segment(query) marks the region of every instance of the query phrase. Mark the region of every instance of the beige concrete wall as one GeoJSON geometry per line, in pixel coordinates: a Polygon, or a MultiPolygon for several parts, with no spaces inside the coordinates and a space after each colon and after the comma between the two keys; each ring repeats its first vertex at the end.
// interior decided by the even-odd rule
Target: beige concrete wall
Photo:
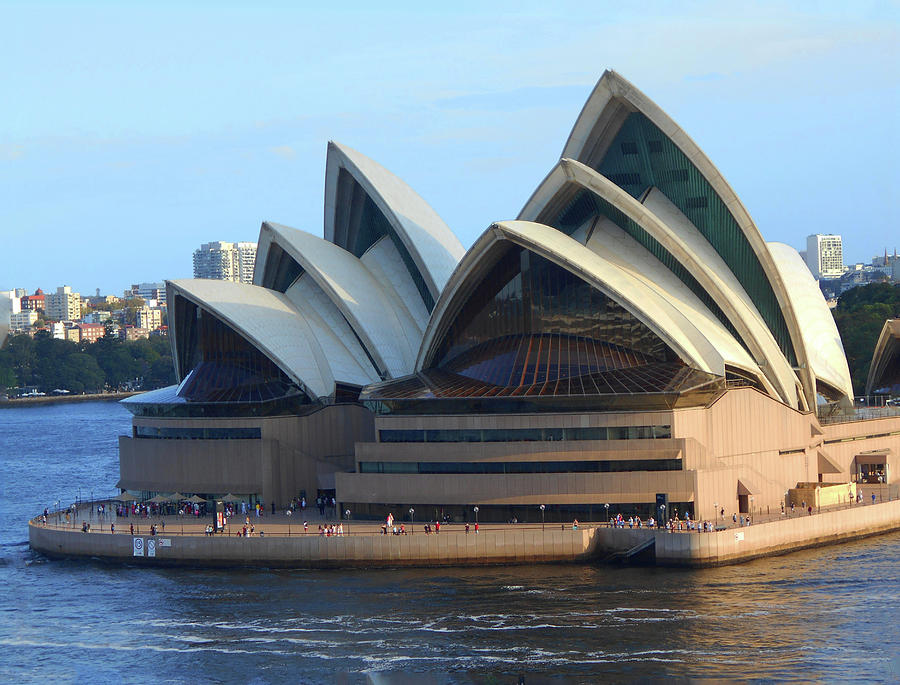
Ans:
{"type": "Polygon", "coordinates": [[[790,489],[788,496],[789,503],[801,508],[804,503],[815,508],[849,504],[856,500],[857,488],[855,483],[844,483],[833,485],[814,483],[803,483],[801,487],[790,489]]]}
{"type": "Polygon", "coordinates": [[[708,566],[735,563],[755,558],[854,539],[900,529],[900,500],[887,502],[711,533],[674,533],[645,529],[582,528],[576,531],[569,529],[521,527],[487,528],[477,535],[456,531],[427,536],[421,534],[405,536],[355,535],[328,538],[312,535],[288,537],[156,536],[170,541],[171,547],[157,547],[157,557],[133,557],[133,537],[126,534],[82,533],[78,530],[45,527],[29,522],[29,537],[32,549],[56,557],[91,557],[136,564],[185,564],[211,566],[360,567],[507,564],[545,562],[578,562],[606,558],[612,553],[626,551],[653,536],[657,565],[708,566]]]}
{"type": "Polygon", "coordinates": [[[550,505],[570,503],[585,504],[655,502],[655,493],[667,492],[671,502],[692,501],[695,489],[695,471],[669,471],[665,472],[526,474],[431,475],[403,474],[369,474],[337,473],[337,490],[341,501],[353,503],[394,503],[448,505],[455,504],[477,505],[542,504],[550,505]]]}
{"type": "Polygon", "coordinates": [[[82,533],[78,530],[47,528],[31,523],[28,529],[32,549],[54,557],[91,557],[136,564],[182,564],[218,566],[347,567],[466,565],[585,561],[592,556],[593,534],[591,530],[541,530],[533,528],[483,530],[478,535],[449,532],[433,535],[420,534],[403,536],[357,535],[330,538],[313,535],[286,537],[171,536],[159,535],[157,539],[171,540],[171,547],[157,547],[155,558],[133,557],[133,537],[126,534],[82,533]]]}
{"type": "Polygon", "coordinates": [[[264,457],[271,458],[271,450],[278,445],[264,440],[170,440],[136,439],[120,435],[119,440],[120,468],[120,488],[164,492],[226,493],[230,490],[239,493],[258,493],[262,487],[264,457]]]}
{"type": "Polygon", "coordinates": [[[256,494],[266,502],[286,503],[303,491],[313,498],[319,485],[319,474],[352,469],[355,442],[374,440],[374,421],[372,413],[358,405],[334,405],[305,416],[257,418],[170,419],[134,417],[133,425],[178,428],[201,428],[260,427],[262,439],[240,440],[184,440],[119,437],[120,487],[141,491],[223,494],[256,494]]]}
{"type": "Polygon", "coordinates": [[[664,411],[615,413],[440,416],[377,416],[376,429],[446,429],[672,425],[673,439],[518,443],[359,443],[355,462],[364,461],[459,461],[616,460],[682,457],[684,472],[633,472],[629,473],[437,476],[362,474],[338,474],[339,498],[347,502],[457,504],[534,504],[654,502],[656,493],[667,493],[671,501],[694,501],[696,517],[713,519],[715,511],[724,509],[727,517],[740,511],[739,493],[747,492],[746,510],[755,515],[779,512],[789,490],[799,483],[819,480],[819,450],[841,465],[841,473],[822,473],[823,482],[849,482],[853,455],[865,450],[890,448],[889,472],[900,476],[896,462],[900,453],[900,418],[821,427],[813,413],[797,411],[749,387],[727,391],[709,406],[664,411]]]}
{"type": "Polygon", "coordinates": [[[809,547],[831,544],[900,529],[900,500],[781,520],[768,523],[710,533],[672,533],[642,529],[617,529],[597,528],[596,551],[601,556],[634,548],[637,544],[651,536],[655,538],[656,563],[662,565],[707,566],[735,563],[762,556],[785,553],[809,547]]]}
{"type": "Polygon", "coordinates": [[[506,442],[439,443],[394,443],[362,442],[357,445],[355,461],[404,461],[421,462],[448,461],[567,461],[651,459],[681,458],[685,447],[685,441],[676,439],[636,439],[632,440],[617,440],[506,442]]]}

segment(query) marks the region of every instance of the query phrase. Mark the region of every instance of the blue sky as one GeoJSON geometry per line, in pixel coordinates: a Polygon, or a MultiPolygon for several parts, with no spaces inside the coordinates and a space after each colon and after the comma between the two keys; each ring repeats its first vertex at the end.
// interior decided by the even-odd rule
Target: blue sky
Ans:
{"type": "Polygon", "coordinates": [[[581,107],[604,68],[614,68],[657,102],[698,142],[742,198],[765,237],[802,248],[809,232],[842,233],[846,262],[866,260],[899,244],[897,190],[900,185],[900,5],[896,2],[735,3],[719,2],[640,3],[554,2],[336,3],[329,8],[293,2],[0,2],[0,228],[4,257],[0,262],[0,289],[72,286],[83,293],[120,292],[131,283],[191,276],[191,253],[200,243],[215,240],[255,240],[262,220],[272,220],[322,235],[325,146],[330,138],[356,148],[399,175],[430,203],[468,247],[493,220],[512,218],[557,159],[581,107]]]}

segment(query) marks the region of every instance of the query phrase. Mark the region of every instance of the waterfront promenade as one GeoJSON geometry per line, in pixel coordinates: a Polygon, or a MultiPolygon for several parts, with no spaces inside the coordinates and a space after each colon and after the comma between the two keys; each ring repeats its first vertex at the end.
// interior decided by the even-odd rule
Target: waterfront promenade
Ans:
{"type": "Polygon", "coordinates": [[[29,522],[29,536],[32,548],[51,557],[88,557],[123,563],[168,565],[305,567],[466,566],[535,563],[581,563],[606,560],[629,560],[666,565],[701,567],[741,562],[754,558],[850,540],[900,529],[900,500],[894,490],[881,489],[885,499],[870,500],[878,485],[865,490],[863,502],[826,508],[808,513],[762,515],[748,527],[720,521],[712,532],[635,527],[614,528],[603,522],[580,522],[576,530],[570,521],[539,524],[481,524],[477,533],[472,523],[467,534],[463,523],[442,525],[439,533],[424,534],[424,522],[406,524],[406,535],[382,534],[380,522],[329,519],[310,514],[305,532],[302,516],[268,515],[232,519],[223,533],[207,534],[213,516],[117,517],[109,513],[98,517],[94,506],[81,508],[65,522],[65,512],[51,512],[45,525],[39,516],[29,522]],[[320,534],[319,526],[343,525],[343,535],[320,534]]]}

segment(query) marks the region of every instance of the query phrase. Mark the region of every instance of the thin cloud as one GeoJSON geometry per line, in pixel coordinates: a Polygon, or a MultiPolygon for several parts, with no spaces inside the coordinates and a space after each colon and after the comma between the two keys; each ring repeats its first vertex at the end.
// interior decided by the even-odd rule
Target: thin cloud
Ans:
{"type": "Polygon", "coordinates": [[[270,148],[270,151],[277,156],[281,157],[285,159],[292,159],[296,158],[297,154],[296,150],[292,147],[288,145],[282,145],[270,148]]]}

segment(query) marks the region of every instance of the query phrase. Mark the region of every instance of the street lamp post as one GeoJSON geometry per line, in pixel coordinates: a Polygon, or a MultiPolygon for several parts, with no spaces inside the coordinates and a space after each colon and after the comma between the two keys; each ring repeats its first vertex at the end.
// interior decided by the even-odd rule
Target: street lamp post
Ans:
{"type": "Polygon", "coordinates": [[[349,536],[350,535],[349,522],[351,514],[351,511],[347,508],[344,513],[346,518],[348,522],[347,531],[347,535],[349,536]]]}
{"type": "Polygon", "coordinates": [[[411,523],[411,534],[414,534],[415,525],[414,524],[414,515],[415,511],[414,508],[410,507],[409,512],[410,519],[411,523]]]}
{"type": "Polygon", "coordinates": [[[542,516],[542,532],[544,531],[545,517],[545,505],[541,503],[540,508],[539,506],[542,516]]]}
{"type": "Polygon", "coordinates": [[[719,508],[718,503],[714,503],[714,506],[715,520],[718,525],[719,513],[719,508]]]}
{"type": "Polygon", "coordinates": [[[663,527],[663,520],[665,513],[665,505],[660,504],[658,510],[658,514],[659,514],[657,523],[657,527],[659,528],[663,527]]]}
{"type": "Polygon", "coordinates": [[[476,522],[476,527],[478,524],[478,517],[479,507],[477,506],[476,505],[473,509],[474,514],[475,512],[476,522]]]}
{"type": "Polygon", "coordinates": [[[609,522],[609,508],[610,506],[608,502],[604,504],[606,520],[607,526],[609,522]]]}

